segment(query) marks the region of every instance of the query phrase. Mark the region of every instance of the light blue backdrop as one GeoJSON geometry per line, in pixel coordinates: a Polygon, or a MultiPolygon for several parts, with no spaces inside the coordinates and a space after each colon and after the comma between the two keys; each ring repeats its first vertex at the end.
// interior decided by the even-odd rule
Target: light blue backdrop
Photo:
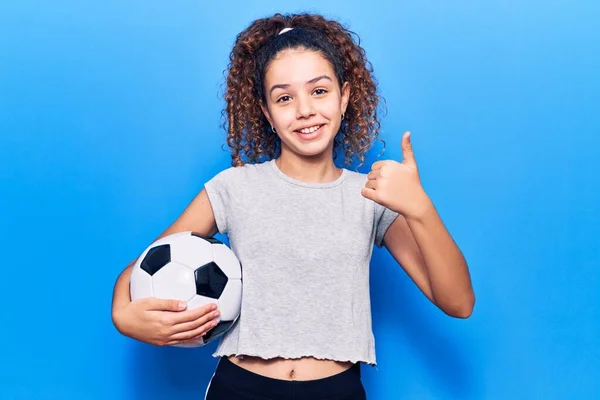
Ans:
{"type": "Polygon", "coordinates": [[[389,143],[386,157],[400,159],[400,134],[410,128],[424,184],[469,263],[477,296],[475,314],[468,320],[451,319],[431,305],[384,250],[375,250],[372,266],[373,313],[379,364],[377,369],[364,368],[364,381],[371,399],[591,399],[600,397],[600,241],[598,236],[600,195],[600,7],[596,1],[502,1],[306,2],[255,1],[203,2],[179,1],[10,1],[0,3],[0,215],[2,327],[0,331],[0,399],[200,399],[213,370],[212,347],[195,350],[153,347],[121,337],[111,325],[110,308],[113,283],[120,271],[152,241],[182,210],[210,176],[229,165],[220,123],[222,73],[235,35],[253,19],[278,11],[317,11],[342,20],[360,34],[388,104],[388,115],[383,121],[383,138],[389,143]]]}

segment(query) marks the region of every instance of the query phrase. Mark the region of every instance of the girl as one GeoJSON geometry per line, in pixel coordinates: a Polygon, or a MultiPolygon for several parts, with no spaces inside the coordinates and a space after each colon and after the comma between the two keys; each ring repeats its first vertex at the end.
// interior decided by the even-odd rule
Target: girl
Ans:
{"type": "MultiPolygon", "coordinates": [[[[408,131],[402,138],[403,162],[388,160],[375,162],[367,175],[336,166],[336,154],[342,151],[346,166],[356,159],[362,162],[373,140],[378,140],[377,93],[365,54],[342,25],[318,15],[279,15],[255,21],[239,35],[231,53],[226,92],[228,143],[232,150],[232,166],[211,179],[180,216],[160,237],[180,231],[195,231],[203,235],[227,234],[232,247],[244,266],[244,290],[241,317],[220,342],[214,355],[221,358],[207,391],[207,399],[366,399],[360,376],[360,363],[376,364],[371,322],[369,288],[369,266],[373,245],[385,246],[426,296],[448,315],[465,319],[471,314],[475,300],[466,261],[445,228],[420,181],[408,131]]],[[[212,305],[189,310],[174,300],[147,299],[131,302],[128,286],[132,262],[118,278],[114,291],[113,322],[122,334],[150,344],[171,345],[199,337],[215,325],[220,312],[212,305]]]]}

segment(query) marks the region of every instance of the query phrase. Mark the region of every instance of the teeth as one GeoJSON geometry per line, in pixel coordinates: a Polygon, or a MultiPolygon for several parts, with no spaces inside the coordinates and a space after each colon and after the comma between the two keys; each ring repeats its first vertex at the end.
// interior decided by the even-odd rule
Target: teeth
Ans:
{"type": "Polygon", "coordinates": [[[308,128],[304,128],[306,129],[299,130],[299,132],[305,134],[309,134],[314,132],[321,126],[319,125],[308,128]]]}

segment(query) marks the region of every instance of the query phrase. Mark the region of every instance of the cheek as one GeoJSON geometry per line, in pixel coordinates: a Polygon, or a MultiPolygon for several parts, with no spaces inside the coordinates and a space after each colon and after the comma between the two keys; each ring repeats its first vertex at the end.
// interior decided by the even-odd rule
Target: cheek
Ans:
{"type": "Polygon", "coordinates": [[[327,108],[329,109],[323,111],[322,115],[326,117],[329,121],[329,123],[332,127],[339,128],[339,124],[341,123],[341,112],[339,106],[335,106],[331,107],[327,108]]]}
{"type": "Polygon", "coordinates": [[[271,115],[275,125],[281,127],[286,127],[293,123],[295,119],[295,113],[292,107],[285,107],[287,108],[282,108],[275,111],[271,113],[271,115]]]}
{"type": "Polygon", "coordinates": [[[333,120],[341,118],[341,107],[339,99],[333,99],[323,103],[321,109],[321,114],[327,117],[328,119],[333,120]]]}

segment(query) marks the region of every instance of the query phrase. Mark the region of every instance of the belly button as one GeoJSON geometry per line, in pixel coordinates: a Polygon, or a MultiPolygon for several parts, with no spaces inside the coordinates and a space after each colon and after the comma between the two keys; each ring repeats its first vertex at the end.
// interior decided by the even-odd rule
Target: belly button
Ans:
{"type": "Polygon", "coordinates": [[[295,371],[292,369],[289,374],[290,378],[293,379],[294,379],[295,371]]]}

